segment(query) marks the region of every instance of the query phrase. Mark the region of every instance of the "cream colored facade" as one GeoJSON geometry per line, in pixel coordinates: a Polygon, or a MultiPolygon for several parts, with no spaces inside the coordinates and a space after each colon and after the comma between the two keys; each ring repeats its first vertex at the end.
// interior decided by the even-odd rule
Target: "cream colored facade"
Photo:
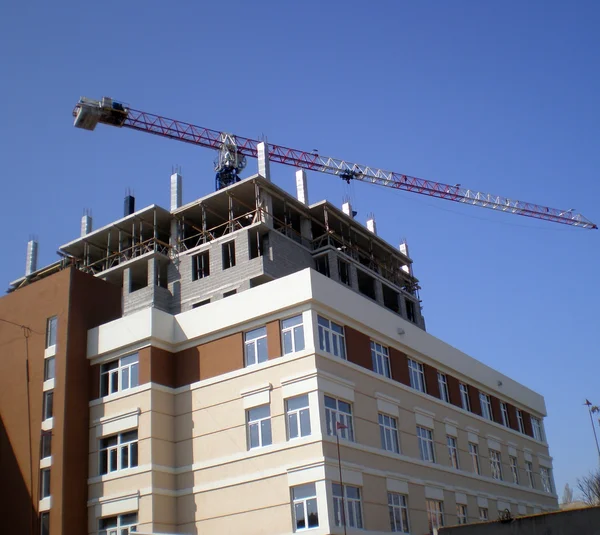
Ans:
{"type": "Polygon", "coordinates": [[[319,527],[305,530],[315,534],[344,533],[335,520],[332,484],[340,481],[335,437],[327,433],[325,395],[351,404],[354,440],[339,440],[343,484],[359,488],[364,533],[391,532],[387,492],[406,495],[411,535],[428,533],[426,499],[442,502],[445,525],[457,524],[457,504],[466,505],[469,522],[479,520],[481,507],[487,509],[490,520],[507,507],[514,515],[557,509],[557,494],[541,491],[540,468],[553,466],[547,444],[319,349],[318,315],[368,336],[372,340],[399,351],[526,410],[540,419],[545,416],[544,398],[436,338],[375,303],[312,270],[307,269],[196,309],[173,316],[155,309],[143,310],[88,331],[88,358],[91,365],[110,362],[149,346],[173,353],[301,314],[305,349],[177,388],[151,382],[90,401],[89,468],[89,534],[98,533],[98,519],[137,511],[139,533],[286,534],[295,532],[290,489],[306,483],[315,483],[319,527]],[[138,431],[138,466],[99,476],[99,440],[134,429],[138,431]],[[308,394],[311,434],[300,438],[287,440],[286,399],[308,394]],[[247,410],[268,405],[273,444],[249,449],[247,410]],[[399,454],[382,449],[378,419],[380,413],[393,417],[397,421],[400,450],[399,454]],[[435,447],[435,462],[421,461],[416,425],[432,430],[435,447]],[[492,479],[489,450],[501,451],[503,480],[492,479]],[[456,438],[459,468],[451,467],[446,437],[456,438]],[[478,444],[481,475],[474,473],[468,443],[478,444]],[[528,487],[525,461],[533,463],[536,489],[528,487]],[[509,459],[517,457],[520,484],[513,484],[509,459]]]}

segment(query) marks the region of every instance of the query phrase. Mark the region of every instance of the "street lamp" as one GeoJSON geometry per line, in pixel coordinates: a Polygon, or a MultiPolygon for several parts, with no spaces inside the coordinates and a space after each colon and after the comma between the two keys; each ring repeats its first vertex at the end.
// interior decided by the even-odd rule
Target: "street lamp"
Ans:
{"type": "Polygon", "coordinates": [[[594,434],[599,460],[600,465],[600,448],[596,431],[593,420],[592,414],[600,412],[599,406],[594,406],[587,398],[584,404],[588,407],[591,423],[594,434]]]}

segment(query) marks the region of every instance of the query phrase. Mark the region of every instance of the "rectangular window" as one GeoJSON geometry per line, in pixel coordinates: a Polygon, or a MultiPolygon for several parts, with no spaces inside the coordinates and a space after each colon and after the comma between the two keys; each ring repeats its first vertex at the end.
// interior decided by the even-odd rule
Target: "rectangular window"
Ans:
{"type": "Polygon", "coordinates": [[[246,332],[244,336],[245,338],[245,365],[249,366],[264,362],[268,360],[267,337],[266,327],[262,327],[246,332]]]}
{"type": "Polygon", "coordinates": [[[138,354],[136,353],[101,365],[100,380],[100,395],[105,396],[129,389],[139,385],[139,373],[138,354]]]}
{"type": "Polygon", "coordinates": [[[447,434],[447,444],[449,456],[450,464],[453,468],[459,469],[459,464],[457,444],[456,438],[447,434]]]}
{"type": "Polygon", "coordinates": [[[196,255],[192,256],[192,280],[198,280],[202,278],[208,277],[210,273],[209,258],[209,251],[204,251],[196,255]]]}
{"type": "Polygon", "coordinates": [[[258,406],[247,411],[248,433],[248,443],[249,449],[257,448],[267,446],[272,444],[272,439],[270,415],[270,408],[268,405],[258,406]]]}
{"type": "Polygon", "coordinates": [[[457,504],[457,521],[459,525],[468,524],[467,506],[463,504],[457,504]]]}
{"type": "Polygon", "coordinates": [[[438,529],[444,526],[443,506],[443,502],[434,500],[426,499],[426,507],[428,520],[429,532],[432,533],[434,529],[438,529]]]}
{"type": "Polygon", "coordinates": [[[410,532],[408,512],[407,501],[407,496],[398,493],[388,492],[388,504],[391,529],[392,532],[408,533],[410,532]]]}
{"type": "Polygon", "coordinates": [[[321,350],[346,360],[344,329],[342,326],[321,316],[318,316],[318,324],[319,346],[321,350]]]}
{"type": "Polygon", "coordinates": [[[503,426],[510,427],[510,423],[508,411],[506,403],[502,402],[500,402],[501,414],[503,426]]]}
{"type": "Polygon", "coordinates": [[[423,364],[408,358],[408,363],[410,378],[411,387],[422,392],[426,392],[426,389],[424,373],[423,364]]]}
{"type": "Polygon", "coordinates": [[[281,324],[282,328],[283,354],[289,354],[295,352],[302,351],[305,347],[303,324],[302,315],[298,315],[291,318],[284,319],[281,324]]]}
{"type": "Polygon", "coordinates": [[[435,454],[434,449],[433,434],[432,430],[423,427],[417,426],[417,433],[420,455],[421,460],[429,462],[435,462],[435,454]]]}
{"type": "Polygon", "coordinates": [[[124,470],[138,466],[138,430],[132,430],[120,434],[102,438],[100,439],[99,454],[99,473],[102,475],[121,470],[124,470]]]}
{"type": "Polygon", "coordinates": [[[226,243],[222,244],[222,266],[223,270],[236,266],[235,247],[235,241],[233,240],[226,243]]]}
{"type": "Polygon", "coordinates": [[[525,432],[523,417],[522,411],[518,409],[516,409],[517,416],[518,428],[519,432],[524,434],[525,432]]]}
{"type": "Polygon", "coordinates": [[[448,389],[447,378],[445,374],[439,372],[437,373],[438,381],[438,385],[440,394],[440,398],[442,401],[449,402],[449,393],[448,389]]]}
{"type": "Polygon", "coordinates": [[[50,468],[45,468],[40,471],[40,500],[50,496],[50,478],[51,474],[50,472],[50,468]]]}
{"type": "Polygon", "coordinates": [[[478,445],[469,441],[469,453],[471,457],[472,461],[473,472],[479,475],[481,474],[480,467],[478,449],[478,445]]]}
{"type": "Polygon", "coordinates": [[[525,467],[528,479],[528,483],[530,488],[535,488],[535,483],[533,469],[532,462],[528,461],[525,461],[525,467]]]}
{"type": "Polygon", "coordinates": [[[43,411],[42,420],[46,420],[53,417],[53,390],[43,392],[43,411]]]}
{"type": "Polygon", "coordinates": [[[382,449],[396,453],[399,453],[399,445],[397,425],[397,420],[390,416],[380,413],[379,412],[378,418],[379,422],[380,434],[382,449]]]}
{"type": "Polygon", "coordinates": [[[533,417],[531,417],[531,421],[533,430],[533,435],[536,440],[544,442],[545,440],[543,429],[542,422],[539,418],[533,417]]]}
{"type": "Polygon", "coordinates": [[[314,528],[319,526],[318,517],[318,513],[315,483],[307,483],[309,484],[300,485],[292,488],[293,520],[296,531],[305,529],[314,528]]]}
{"type": "Polygon", "coordinates": [[[517,458],[513,456],[509,456],[511,471],[513,482],[513,483],[518,484],[519,484],[518,470],[517,458]]]}
{"type": "Polygon", "coordinates": [[[489,517],[488,510],[487,508],[480,507],[479,510],[479,516],[480,520],[484,521],[488,521],[489,517]]]}
{"type": "Polygon", "coordinates": [[[48,511],[40,513],[39,519],[40,527],[40,535],[49,535],[49,521],[50,513],[48,511]]]}
{"type": "Polygon", "coordinates": [[[501,457],[501,453],[498,451],[490,449],[489,451],[490,457],[490,464],[492,477],[493,479],[502,480],[502,472],[501,457]]]}
{"type": "Polygon", "coordinates": [[[408,299],[405,299],[405,303],[407,316],[408,321],[415,323],[415,306],[414,302],[408,299]]]}
{"type": "Polygon", "coordinates": [[[479,392],[479,396],[482,414],[483,417],[489,420],[493,420],[493,415],[491,401],[490,396],[485,393],[479,392]]]}
{"type": "Polygon", "coordinates": [[[342,260],[338,259],[338,271],[340,282],[344,284],[349,286],[351,285],[350,272],[349,264],[342,260]]]}
{"type": "Polygon", "coordinates": [[[288,435],[288,440],[301,437],[308,436],[311,434],[310,414],[308,394],[306,394],[295,397],[286,400],[287,429],[288,435]]]}
{"type": "Polygon", "coordinates": [[[471,411],[470,402],[469,396],[468,385],[464,384],[465,383],[460,383],[459,388],[460,388],[461,404],[463,409],[470,412],[471,411]]]}
{"type": "Polygon", "coordinates": [[[47,319],[46,338],[46,348],[48,348],[56,345],[57,337],[57,322],[58,320],[57,315],[47,319]]]}
{"type": "Polygon", "coordinates": [[[327,396],[324,396],[326,423],[326,431],[328,436],[335,436],[339,434],[340,437],[354,442],[352,408],[349,403],[327,396]]]}
{"type": "Polygon", "coordinates": [[[51,452],[52,432],[42,431],[41,437],[40,452],[40,459],[46,458],[51,456],[51,452]]]}
{"type": "Polygon", "coordinates": [[[223,298],[227,298],[227,297],[235,295],[238,292],[236,291],[238,290],[234,289],[223,293],[223,298]]]}
{"type": "Polygon", "coordinates": [[[376,342],[372,341],[370,343],[373,368],[375,372],[386,377],[390,378],[391,376],[390,362],[388,348],[376,342]]]}
{"type": "Polygon", "coordinates": [[[315,267],[317,271],[327,277],[330,277],[329,260],[327,254],[315,257],[315,267]]]}
{"type": "Polygon", "coordinates": [[[549,468],[541,466],[540,469],[540,477],[543,490],[548,493],[553,493],[553,487],[552,483],[551,472],[549,468]]]}
{"type": "Polygon", "coordinates": [[[138,522],[138,513],[129,513],[116,516],[103,518],[99,520],[99,530],[98,535],[128,535],[133,534],[137,531],[136,527],[138,522]]]}
{"type": "Polygon", "coordinates": [[[346,526],[358,529],[363,529],[362,509],[361,498],[361,491],[359,487],[344,485],[343,490],[340,484],[332,483],[333,495],[334,517],[336,526],[346,526]],[[345,511],[342,512],[342,504],[345,505],[345,511]],[[342,501],[342,495],[344,498],[342,501]]]}
{"type": "Polygon", "coordinates": [[[45,381],[56,378],[55,377],[55,357],[49,357],[44,360],[44,379],[45,381]]]}

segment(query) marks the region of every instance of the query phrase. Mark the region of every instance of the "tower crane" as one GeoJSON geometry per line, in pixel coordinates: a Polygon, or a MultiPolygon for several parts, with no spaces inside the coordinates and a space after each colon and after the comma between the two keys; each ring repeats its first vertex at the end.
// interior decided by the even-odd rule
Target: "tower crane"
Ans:
{"type": "MultiPolygon", "coordinates": [[[[271,144],[268,147],[268,157],[270,161],[309,170],[335,175],[348,182],[355,180],[494,210],[573,226],[586,229],[598,229],[597,225],[572,209],[564,210],[548,207],[472,190],[458,184],[450,185],[320,155],[315,151],[309,152],[271,144]]],[[[74,126],[93,131],[98,123],[137,130],[217,150],[218,156],[215,162],[216,189],[224,188],[240,180],[239,175],[246,165],[246,157],[258,157],[260,141],[202,127],[133,109],[123,103],[104,96],[100,101],[81,97],[73,110],[74,126]]]]}

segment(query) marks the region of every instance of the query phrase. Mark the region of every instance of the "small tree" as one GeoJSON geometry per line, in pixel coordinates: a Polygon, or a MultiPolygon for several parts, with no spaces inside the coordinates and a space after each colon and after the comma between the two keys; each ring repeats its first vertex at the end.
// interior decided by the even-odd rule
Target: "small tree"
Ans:
{"type": "Polygon", "coordinates": [[[569,504],[573,502],[573,491],[570,487],[568,483],[566,483],[564,489],[562,499],[562,504],[569,504]]]}
{"type": "Polygon", "coordinates": [[[590,506],[600,505],[600,470],[590,472],[590,474],[581,478],[578,478],[577,483],[577,488],[581,493],[583,501],[590,506]]]}

